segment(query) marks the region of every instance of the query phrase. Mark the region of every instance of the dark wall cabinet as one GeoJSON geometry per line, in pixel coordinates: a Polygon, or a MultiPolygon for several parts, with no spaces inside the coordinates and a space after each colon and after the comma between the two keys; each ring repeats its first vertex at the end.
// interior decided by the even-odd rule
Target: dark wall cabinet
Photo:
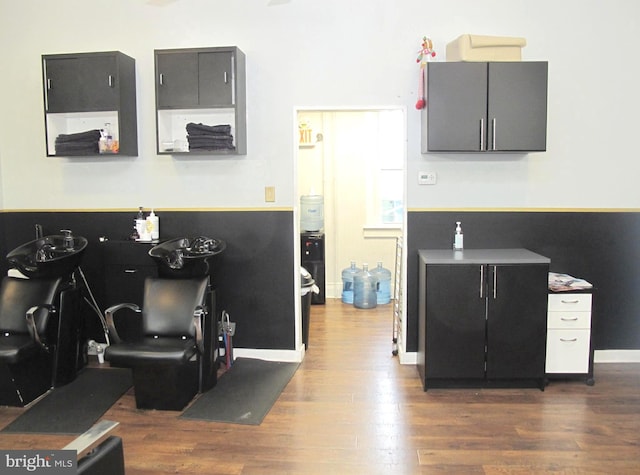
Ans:
{"type": "Polygon", "coordinates": [[[160,154],[202,153],[209,154],[246,154],[246,78],[244,53],[236,47],[156,50],[155,57],[157,122],[157,149],[160,154]],[[190,122],[212,126],[231,125],[232,147],[222,141],[209,147],[205,146],[196,147],[188,140],[186,126],[190,122]]]}
{"type": "Polygon", "coordinates": [[[422,114],[422,152],[525,152],[546,150],[547,94],[548,62],[443,62],[439,63],[428,63],[426,77],[427,105],[422,114]]]}
{"type": "Polygon", "coordinates": [[[542,390],[545,380],[545,350],[547,301],[548,259],[525,250],[495,250],[491,251],[473,250],[456,254],[452,251],[420,251],[418,369],[424,388],[466,385],[538,385],[542,390]]]}
{"type": "MultiPolygon", "coordinates": [[[[61,134],[73,134],[95,129],[103,129],[107,123],[112,136],[118,143],[118,155],[137,156],[137,123],[136,104],[135,59],[118,52],[42,55],[44,101],[47,148],[47,156],[64,155],[75,155],[75,153],[56,153],[56,138],[61,134]]],[[[79,155],[92,155],[84,151],[79,155]]]]}

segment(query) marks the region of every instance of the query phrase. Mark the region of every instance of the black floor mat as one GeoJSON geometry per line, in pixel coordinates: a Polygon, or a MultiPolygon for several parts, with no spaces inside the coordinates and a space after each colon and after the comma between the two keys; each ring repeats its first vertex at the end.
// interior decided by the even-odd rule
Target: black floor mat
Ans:
{"type": "Polygon", "coordinates": [[[1,432],[22,433],[79,434],[89,429],[132,385],[131,371],[127,369],[103,368],[85,368],[74,381],[64,386],[56,388],[4,428],[1,432]]]}
{"type": "Polygon", "coordinates": [[[246,358],[237,358],[231,368],[219,380],[216,386],[200,396],[195,402],[182,413],[181,418],[252,425],[260,424],[292,377],[298,367],[298,363],[277,362],[246,358]]]}

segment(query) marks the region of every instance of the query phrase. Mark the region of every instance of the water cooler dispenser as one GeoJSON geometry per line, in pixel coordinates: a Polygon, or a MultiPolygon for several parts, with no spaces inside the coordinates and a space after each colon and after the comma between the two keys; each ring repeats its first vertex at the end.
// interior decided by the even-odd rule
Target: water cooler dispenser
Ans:
{"type": "Polygon", "coordinates": [[[325,246],[324,233],[314,232],[303,232],[301,235],[301,264],[312,276],[319,289],[319,294],[312,293],[311,304],[325,304],[325,246]]]}

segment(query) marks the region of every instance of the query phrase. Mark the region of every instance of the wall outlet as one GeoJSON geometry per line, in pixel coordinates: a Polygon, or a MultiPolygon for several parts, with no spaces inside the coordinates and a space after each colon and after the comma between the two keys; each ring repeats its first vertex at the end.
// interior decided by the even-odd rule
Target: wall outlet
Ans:
{"type": "Polygon", "coordinates": [[[437,182],[437,174],[434,172],[428,172],[420,171],[418,174],[418,184],[423,185],[435,185],[437,182]]]}

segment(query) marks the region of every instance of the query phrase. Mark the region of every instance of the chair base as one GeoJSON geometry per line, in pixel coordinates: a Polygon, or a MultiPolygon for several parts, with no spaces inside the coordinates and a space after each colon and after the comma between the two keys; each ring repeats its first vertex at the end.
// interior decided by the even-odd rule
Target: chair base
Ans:
{"type": "Polygon", "coordinates": [[[52,386],[52,372],[51,363],[47,355],[43,355],[15,364],[0,364],[0,405],[23,407],[27,405],[40,396],[47,392],[52,386]]]}
{"type": "Polygon", "coordinates": [[[180,365],[143,365],[132,368],[136,407],[140,409],[149,409],[181,411],[195,396],[198,392],[198,363],[194,361],[180,365]]]}

